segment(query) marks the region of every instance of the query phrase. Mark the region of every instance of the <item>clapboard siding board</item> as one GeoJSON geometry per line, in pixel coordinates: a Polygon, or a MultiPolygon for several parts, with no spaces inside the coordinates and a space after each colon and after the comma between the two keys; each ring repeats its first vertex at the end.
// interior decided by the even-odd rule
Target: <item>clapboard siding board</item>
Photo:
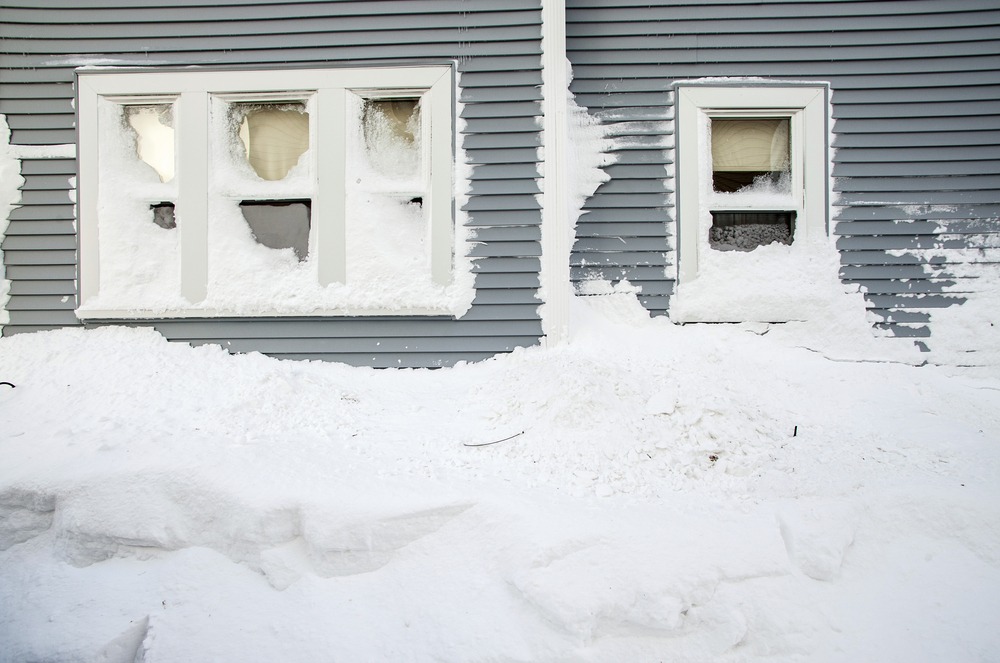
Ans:
{"type": "Polygon", "coordinates": [[[852,134],[837,134],[833,141],[833,148],[893,148],[915,146],[935,147],[942,146],[978,146],[1000,143],[1000,131],[979,131],[972,129],[961,131],[943,132],[939,126],[935,132],[852,134]]]}
{"type": "MultiPolygon", "coordinates": [[[[234,18],[230,12],[223,12],[215,22],[207,22],[218,11],[210,7],[188,7],[175,19],[163,11],[163,20],[153,23],[128,20],[128,11],[116,18],[107,14],[96,18],[104,22],[93,24],[77,40],[87,43],[87,50],[94,51],[101,47],[90,42],[112,41],[118,43],[139,39],[148,44],[150,39],[165,40],[224,36],[228,38],[257,36],[270,39],[283,35],[299,36],[304,35],[342,35],[349,39],[377,32],[401,32],[403,38],[412,39],[410,30],[425,28],[430,42],[435,31],[457,29],[472,32],[466,18],[458,14],[405,14],[399,11],[383,15],[379,23],[374,25],[369,16],[348,16],[338,7],[335,11],[329,5],[316,7],[313,14],[301,8],[287,8],[289,16],[253,21],[253,11],[246,7],[242,17],[234,18]]],[[[45,21],[51,17],[50,12],[32,12],[4,8],[5,25],[0,25],[0,38],[43,40],[48,39],[63,47],[64,25],[45,21]]],[[[492,28],[518,27],[537,27],[537,16],[530,6],[523,10],[502,11],[504,6],[499,6],[497,11],[483,11],[476,14],[475,33],[492,28]]],[[[96,10],[91,9],[86,11],[91,18],[96,10]]]]}
{"type": "MultiPolygon", "coordinates": [[[[854,75],[859,77],[877,75],[891,80],[897,73],[910,74],[919,77],[925,74],[949,75],[953,72],[965,72],[969,80],[976,80],[981,83],[983,75],[988,78],[996,74],[1000,58],[994,54],[952,57],[893,59],[863,59],[838,61],[820,60],[791,63],[781,60],[756,61],[749,59],[732,62],[701,62],[689,53],[685,63],[671,63],[666,57],[677,53],[666,51],[654,55],[643,51],[629,51],[617,55],[610,53],[592,54],[582,60],[580,69],[573,69],[585,79],[595,75],[618,78],[622,69],[631,69],[636,76],[647,77],[662,75],[664,66],[683,66],[683,79],[713,76],[747,76],[744,72],[753,70],[762,71],[766,69],[772,71],[771,77],[791,78],[796,75],[813,78],[825,78],[854,75]],[[639,62],[632,66],[627,56],[633,54],[639,62]]],[[[739,55],[739,51],[734,49],[734,55],[739,55]]]]}
{"type": "MultiPolygon", "coordinates": [[[[317,19],[325,17],[342,20],[329,30],[333,32],[376,32],[383,23],[391,27],[395,19],[409,21],[417,29],[446,25],[474,29],[476,24],[470,25],[464,12],[485,14],[487,23],[491,14],[538,11],[538,3],[532,0],[508,0],[488,6],[481,4],[462,7],[452,0],[421,0],[420,4],[407,0],[379,0],[376,10],[371,2],[347,2],[317,0],[312,2],[283,2],[276,0],[265,2],[145,2],[88,3],[88,7],[81,7],[79,2],[71,3],[40,0],[34,2],[21,3],[8,1],[4,3],[5,19],[9,23],[53,25],[60,24],[77,24],[87,21],[105,25],[150,23],[150,14],[156,15],[156,23],[189,23],[193,21],[238,22],[265,22],[279,25],[290,19],[299,18],[317,19]],[[279,12],[274,5],[281,5],[279,12]]],[[[129,33],[116,32],[115,36],[127,36],[129,33]]]]}
{"type": "Polygon", "coordinates": [[[1000,216],[1000,201],[993,204],[985,205],[969,205],[957,210],[951,210],[939,208],[925,207],[916,210],[895,206],[851,207],[840,210],[840,219],[844,221],[865,220],[883,220],[896,221],[954,219],[977,221],[985,226],[996,227],[989,219],[1000,216]]]}
{"type": "MultiPolygon", "coordinates": [[[[987,75],[976,78],[973,84],[962,86],[955,86],[953,81],[935,81],[933,87],[926,84],[912,87],[884,87],[878,99],[873,100],[868,87],[842,88],[833,91],[832,100],[836,107],[851,104],[881,104],[902,102],[933,101],[991,100],[997,97],[997,81],[1000,81],[1000,76],[987,75]]],[[[669,79],[622,78],[610,81],[587,79],[576,81],[574,86],[578,93],[597,94],[655,93],[668,94],[672,84],[669,79]]]]}
{"type": "MultiPolygon", "coordinates": [[[[688,48],[708,48],[752,46],[766,41],[776,47],[827,47],[835,44],[843,46],[864,46],[873,42],[886,45],[907,44],[947,43],[957,41],[988,41],[995,38],[991,26],[975,24],[967,27],[937,28],[922,27],[889,31],[881,30],[839,30],[834,34],[830,32],[804,32],[800,30],[781,31],[781,18],[774,21],[761,21],[751,33],[747,34],[747,21],[714,21],[711,27],[718,32],[685,34],[696,29],[690,22],[684,23],[672,22],[668,25],[654,26],[655,33],[671,34],[671,45],[682,45],[688,48]]],[[[585,29],[573,30],[574,37],[568,38],[568,47],[573,49],[612,50],[647,47],[643,36],[635,36],[634,25],[613,22],[603,25],[596,35],[585,29]]],[[[989,16],[996,17],[1000,12],[989,12],[989,16]]],[[[791,18],[800,29],[801,22],[791,18]]]]}
{"type": "MultiPolygon", "coordinates": [[[[219,32],[209,36],[219,50],[236,51],[266,51],[290,49],[296,50],[322,48],[334,41],[338,50],[363,47],[367,53],[371,47],[399,46],[415,46],[422,49],[436,49],[438,44],[449,45],[461,39],[472,48],[471,44],[502,42],[520,42],[525,45],[524,52],[533,47],[527,46],[537,31],[537,26],[475,27],[467,30],[457,27],[441,29],[427,28],[416,30],[409,26],[394,29],[386,25],[366,31],[317,31],[310,27],[305,31],[292,34],[227,34],[224,25],[218,25],[219,32]],[[295,41],[290,44],[290,37],[295,41]]],[[[205,48],[206,36],[167,35],[136,38],[127,33],[113,39],[82,39],[69,43],[60,37],[51,38],[5,39],[8,48],[13,51],[29,46],[32,51],[58,55],[78,54],[81,46],[91,52],[105,53],[111,56],[144,52],[167,53],[199,52],[205,48]]]]}
{"type": "MultiPolygon", "coordinates": [[[[834,177],[851,177],[882,176],[886,171],[884,164],[879,162],[866,162],[844,163],[835,163],[832,173],[834,177]]],[[[894,174],[900,176],[933,176],[941,174],[941,162],[900,162],[896,161],[892,163],[894,174]]],[[[995,168],[995,162],[988,159],[949,162],[948,167],[948,175],[978,175],[995,168]]]]}
{"type": "MultiPolygon", "coordinates": [[[[171,54],[158,54],[154,60],[145,53],[137,53],[104,60],[77,55],[61,56],[30,55],[21,60],[15,60],[15,54],[4,53],[4,65],[12,67],[4,73],[3,82],[7,84],[56,84],[71,85],[73,81],[72,71],[64,68],[91,65],[154,66],[168,65],[181,66],[193,58],[193,53],[171,54]],[[13,67],[16,61],[22,66],[13,67]]],[[[282,66],[309,65],[334,61],[326,58],[316,60],[315,49],[286,50],[277,53],[259,52],[242,52],[236,56],[222,51],[210,51],[212,64],[233,67],[265,67],[278,68],[282,66]]],[[[462,72],[540,71],[540,63],[537,53],[521,54],[507,42],[507,51],[500,55],[477,57],[465,50],[453,58],[462,61],[462,72]]],[[[372,64],[391,63],[401,61],[390,57],[377,57],[366,60],[372,64]]],[[[5,44],[5,40],[0,40],[0,49],[5,44]]]]}
{"type": "MultiPolygon", "coordinates": [[[[284,357],[330,359],[371,366],[438,366],[470,361],[538,343],[542,333],[538,307],[541,210],[538,201],[541,116],[541,12],[539,0],[515,0],[503,3],[463,0],[347,2],[324,0],[250,2],[141,0],[72,3],[59,0],[0,0],[0,112],[7,116],[15,146],[75,144],[74,67],[91,64],[201,66],[250,68],[456,62],[462,112],[457,139],[470,175],[464,206],[470,238],[464,252],[472,258],[476,292],[470,311],[460,319],[432,316],[401,316],[133,321],[129,324],[155,327],[169,338],[226,347],[232,351],[261,351],[284,357]]],[[[71,159],[24,159],[21,171],[25,183],[2,245],[7,274],[12,281],[7,334],[79,324],[74,314],[76,284],[75,161],[71,159]]]]}
{"type": "Polygon", "coordinates": [[[880,30],[917,24],[939,28],[944,20],[955,20],[957,25],[991,25],[990,19],[982,17],[997,14],[995,6],[981,0],[950,0],[946,5],[934,0],[915,0],[907,3],[906,13],[901,13],[898,1],[892,0],[859,2],[855,0],[800,0],[788,2],[761,0],[745,3],[720,2],[716,3],[661,1],[641,3],[621,3],[610,0],[567,0],[567,8],[573,11],[567,14],[567,26],[586,24],[588,28],[600,30],[603,25],[618,23],[649,23],[651,35],[675,31],[674,26],[666,30],[662,27],[688,21],[702,24],[698,34],[713,26],[742,21],[761,21],[772,27],[768,31],[779,31],[778,19],[788,19],[791,23],[786,29],[791,31],[820,32],[848,23],[857,25],[859,29],[880,30]],[[661,29],[654,32],[658,23],[661,29]]]}
{"type": "MultiPolygon", "coordinates": [[[[578,222],[572,277],[578,281],[615,273],[613,246],[621,244],[618,271],[623,279],[636,262],[636,248],[672,243],[675,224],[673,204],[651,203],[645,210],[615,199],[614,191],[643,190],[651,181],[664,180],[664,192],[676,189],[671,172],[662,167],[673,162],[673,85],[679,81],[710,77],[748,77],[829,83],[831,88],[833,206],[831,226],[842,261],[841,279],[865,287],[872,310],[893,333],[914,335],[910,322],[927,323],[927,315],[914,310],[961,304],[962,297],[941,294],[962,287],[943,268],[966,261],[962,249],[978,247],[981,261],[1000,261],[1000,254],[982,243],[1000,228],[1000,5],[978,1],[855,2],[848,0],[697,1],[567,0],[567,34],[576,100],[603,123],[608,135],[622,135],[626,124],[665,118],[662,147],[635,160],[627,150],[615,149],[616,163],[604,170],[612,178],[584,205],[590,211],[578,222]]],[[[667,249],[665,265],[676,263],[672,247],[667,249]]],[[[661,278],[672,284],[674,276],[667,268],[661,278]]]]}

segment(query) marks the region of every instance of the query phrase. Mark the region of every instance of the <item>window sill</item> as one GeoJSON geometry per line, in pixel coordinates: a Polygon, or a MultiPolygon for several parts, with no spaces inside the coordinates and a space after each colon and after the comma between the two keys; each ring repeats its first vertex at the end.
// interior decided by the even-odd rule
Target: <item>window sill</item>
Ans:
{"type": "Polygon", "coordinates": [[[142,310],[86,309],[76,309],[76,317],[82,321],[121,321],[179,319],[213,319],[236,318],[242,319],[265,318],[331,318],[396,316],[403,317],[459,317],[462,313],[447,307],[427,307],[425,308],[353,308],[319,309],[307,311],[271,311],[249,312],[242,310],[211,309],[205,308],[183,309],[142,310]]]}

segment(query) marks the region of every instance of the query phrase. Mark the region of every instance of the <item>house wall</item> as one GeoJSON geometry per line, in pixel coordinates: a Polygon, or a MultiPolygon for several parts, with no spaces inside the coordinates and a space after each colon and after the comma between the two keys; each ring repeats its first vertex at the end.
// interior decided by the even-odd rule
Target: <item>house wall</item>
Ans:
{"type": "Polygon", "coordinates": [[[654,3],[625,0],[567,0],[567,45],[577,102],[601,120],[617,144],[615,164],[606,169],[611,178],[588,201],[573,251],[574,280],[599,277],[615,281],[625,278],[642,287],[641,301],[654,315],[667,312],[675,278],[673,82],[704,77],[750,77],[830,82],[834,138],[832,231],[841,257],[840,278],[863,287],[878,326],[896,335],[927,336],[933,311],[962,303],[973,289],[978,268],[998,263],[1000,193],[1000,7],[986,0],[888,2],[843,0],[776,1],[742,0],[664,0],[654,3]]]}
{"type": "MultiPolygon", "coordinates": [[[[220,343],[232,351],[257,351],[288,358],[321,358],[375,366],[431,366],[484,358],[516,347],[537,344],[542,333],[538,312],[540,216],[537,160],[540,143],[541,19],[539,0],[511,0],[502,3],[473,0],[444,0],[361,2],[319,0],[141,0],[79,3],[68,0],[4,0],[0,5],[0,114],[6,115],[15,147],[75,144],[74,67],[89,64],[140,65],[262,65],[277,66],[457,60],[460,77],[461,131],[458,140],[471,164],[471,187],[465,210],[474,236],[466,248],[474,263],[476,295],[470,311],[459,320],[448,317],[271,318],[170,320],[132,323],[152,325],[168,338],[200,343],[220,343]]],[[[76,163],[72,158],[27,158],[22,161],[23,193],[0,246],[11,287],[4,335],[76,325],[77,241],[74,206],[76,163]]]]}

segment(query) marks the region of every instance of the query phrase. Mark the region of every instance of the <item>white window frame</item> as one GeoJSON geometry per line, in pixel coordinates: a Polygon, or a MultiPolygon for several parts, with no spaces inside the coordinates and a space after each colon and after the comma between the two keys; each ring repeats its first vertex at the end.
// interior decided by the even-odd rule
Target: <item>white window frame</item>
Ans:
{"type": "Polygon", "coordinates": [[[791,210],[796,213],[793,247],[828,234],[829,187],[828,132],[827,123],[828,87],[818,85],[753,85],[737,84],[724,86],[688,83],[676,86],[678,134],[677,157],[678,197],[677,201],[678,255],[677,279],[680,284],[696,279],[699,271],[699,253],[707,243],[701,241],[701,233],[708,234],[706,210],[752,210],[755,206],[745,204],[737,194],[731,194],[725,203],[717,204],[718,198],[712,201],[712,181],[711,146],[704,144],[705,128],[712,118],[739,117],[781,117],[790,119],[791,210]]]}
{"type": "MultiPolygon", "coordinates": [[[[210,107],[213,97],[231,101],[313,101],[310,122],[313,175],[310,250],[317,261],[320,286],[347,282],[346,224],[346,191],[348,136],[348,94],[371,98],[405,95],[421,97],[424,164],[429,179],[423,201],[429,223],[430,277],[435,284],[447,287],[454,279],[454,78],[452,66],[403,65],[390,67],[265,70],[149,70],[98,68],[78,70],[79,164],[79,303],[81,307],[100,292],[101,277],[98,209],[101,166],[99,156],[99,104],[102,98],[123,104],[173,103],[178,208],[183,205],[184,223],[180,225],[180,293],[193,307],[151,312],[139,310],[77,310],[78,317],[96,319],[210,317],[227,314],[196,305],[208,296],[208,228],[210,107]]],[[[316,310],[258,315],[443,315],[447,310],[405,309],[316,310]]]]}

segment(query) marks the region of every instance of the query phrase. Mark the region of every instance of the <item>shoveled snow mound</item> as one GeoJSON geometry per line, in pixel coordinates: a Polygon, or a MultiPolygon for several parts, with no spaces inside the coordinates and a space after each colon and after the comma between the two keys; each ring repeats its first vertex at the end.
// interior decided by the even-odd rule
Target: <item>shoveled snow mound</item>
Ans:
{"type": "Polygon", "coordinates": [[[1000,450],[1000,379],[991,371],[832,360],[789,339],[738,326],[677,326],[631,314],[626,299],[611,295],[577,302],[587,320],[571,344],[553,350],[529,349],[482,363],[434,371],[377,371],[316,362],[290,362],[168,343],[151,331],[116,328],[21,335],[0,341],[0,390],[0,660],[5,661],[593,661],[979,661],[1000,659],[1000,450]]]}

